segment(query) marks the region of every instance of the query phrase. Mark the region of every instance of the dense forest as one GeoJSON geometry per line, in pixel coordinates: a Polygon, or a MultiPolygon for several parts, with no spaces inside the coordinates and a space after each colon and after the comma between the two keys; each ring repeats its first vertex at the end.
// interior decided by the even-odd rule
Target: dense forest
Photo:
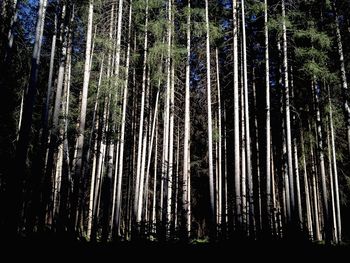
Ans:
{"type": "Polygon", "coordinates": [[[350,38],[350,2],[346,0],[27,0],[0,0],[0,235],[28,237],[41,233],[66,234],[79,240],[102,242],[144,240],[159,242],[217,242],[225,240],[302,240],[339,244],[350,239],[350,192],[350,95],[349,91],[350,69],[350,38]]]}

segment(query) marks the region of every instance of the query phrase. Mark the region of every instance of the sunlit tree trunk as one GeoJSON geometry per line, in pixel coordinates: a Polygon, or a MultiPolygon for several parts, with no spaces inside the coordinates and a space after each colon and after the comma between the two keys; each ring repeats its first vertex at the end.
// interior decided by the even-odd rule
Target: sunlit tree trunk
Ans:
{"type": "Polygon", "coordinates": [[[131,46],[131,40],[132,18],[132,11],[133,9],[132,4],[132,0],[131,0],[129,4],[128,39],[127,51],[126,58],[126,67],[124,89],[123,105],[121,125],[120,149],[119,157],[118,178],[116,193],[116,203],[115,214],[116,215],[112,214],[112,218],[114,218],[115,222],[115,231],[117,236],[120,236],[121,209],[122,195],[122,183],[124,159],[125,132],[126,120],[127,109],[128,97],[129,73],[130,64],[131,46]]]}
{"type": "Polygon", "coordinates": [[[249,102],[248,83],[248,77],[247,54],[246,34],[245,11],[245,4],[244,6],[245,1],[244,0],[241,2],[242,16],[242,41],[243,47],[242,45],[243,53],[243,75],[244,97],[244,107],[245,123],[244,127],[245,131],[246,155],[246,173],[248,185],[248,194],[249,216],[249,220],[252,227],[254,228],[255,223],[254,220],[254,212],[253,189],[253,181],[252,170],[251,157],[252,159],[251,151],[250,118],[249,102]]]}
{"type": "Polygon", "coordinates": [[[333,108],[330,93],[329,87],[328,86],[329,107],[329,120],[331,143],[332,144],[327,147],[331,147],[332,151],[331,150],[332,158],[332,165],[334,181],[335,203],[336,209],[336,213],[337,231],[338,241],[341,242],[342,240],[341,215],[340,206],[339,189],[338,178],[337,157],[336,159],[335,134],[333,120],[333,108]]]}
{"type": "Polygon", "coordinates": [[[211,85],[211,81],[210,50],[210,41],[209,18],[209,11],[208,0],[205,0],[205,10],[206,32],[206,67],[207,81],[206,85],[207,89],[207,104],[208,126],[208,152],[209,172],[208,170],[209,176],[209,185],[210,207],[210,218],[211,238],[215,239],[216,220],[215,213],[216,209],[215,208],[215,190],[213,168],[213,155],[212,122],[212,114],[211,85]]]}
{"type": "Polygon", "coordinates": [[[92,38],[93,24],[94,4],[93,0],[89,1],[87,33],[85,55],[85,60],[84,71],[83,84],[80,112],[78,133],[76,145],[77,154],[74,161],[75,168],[74,175],[74,189],[73,198],[75,199],[72,203],[72,223],[74,224],[77,215],[75,212],[77,204],[78,205],[76,196],[78,195],[77,191],[80,184],[82,172],[82,165],[84,164],[83,155],[84,148],[85,128],[86,118],[87,104],[89,84],[90,80],[91,64],[92,38]]]}
{"type": "Polygon", "coordinates": [[[37,91],[39,67],[41,55],[41,51],[45,18],[46,14],[47,0],[41,0],[39,6],[35,35],[34,46],[31,61],[31,67],[28,86],[24,101],[22,118],[22,122],[16,147],[14,173],[9,179],[7,188],[9,201],[10,199],[12,204],[8,208],[9,229],[7,230],[14,234],[16,233],[19,221],[19,215],[21,203],[21,185],[26,166],[26,162],[33,118],[33,112],[37,91]]]}
{"type": "Polygon", "coordinates": [[[350,108],[348,100],[349,95],[347,78],[347,74],[345,64],[343,48],[342,38],[340,30],[340,19],[337,13],[336,2],[337,1],[333,0],[331,2],[335,18],[336,35],[336,39],[339,57],[341,77],[342,89],[343,94],[342,94],[344,106],[344,111],[346,123],[347,130],[348,148],[348,152],[350,155],[350,108]]]}
{"type": "Polygon", "coordinates": [[[329,182],[330,186],[330,202],[331,214],[330,219],[332,223],[332,227],[331,232],[332,236],[331,237],[333,242],[338,243],[338,234],[336,216],[335,200],[334,183],[333,169],[332,158],[330,136],[329,124],[327,127],[327,148],[328,152],[327,156],[328,162],[329,182]]]}
{"type": "Polygon", "coordinates": [[[267,216],[269,226],[272,218],[271,215],[271,122],[270,117],[271,113],[270,104],[270,78],[269,47],[269,39],[268,16],[268,9],[267,0],[264,0],[264,10],[265,42],[265,78],[266,100],[266,157],[266,196],[267,216]]]}
{"type": "Polygon", "coordinates": [[[218,172],[218,180],[217,182],[219,191],[218,196],[218,202],[217,200],[218,206],[218,222],[217,222],[221,227],[222,225],[223,211],[223,194],[224,196],[223,187],[223,183],[222,162],[222,138],[223,140],[222,131],[222,115],[221,96],[221,92],[219,62],[219,51],[217,47],[215,52],[216,58],[216,70],[217,90],[217,94],[218,110],[217,108],[218,115],[218,119],[217,123],[218,127],[218,162],[217,166],[218,172]]]}
{"type": "Polygon", "coordinates": [[[306,224],[308,231],[309,238],[312,240],[314,238],[313,235],[312,213],[311,208],[311,199],[309,187],[309,182],[307,169],[306,158],[305,146],[304,137],[304,131],[301,129],[300,133],[301,141],[300,140],[301,146],[302,162],[303,170],[305,199],[306,215],[306,224]]]}
{"type": "MultiPolygon", "coordinates": [[[[292,142],[293,152],[293,159],[294,163],[293,163],[295,178],[295,188],[297,204],[296,203],[297,208],[297,212],[298,218],[297,226],[301,231],[303,227],[302,207],[301,200],[300,182],[299,169],[299,163],[298,148],[297,137],[293,136],[292,142]]],[[[293,68],[291,67],[290,81],[291,99],[292,100],[294,104],[294,108],[295,108],[294,79],[293,72],[293,68]]],[[[297,118],[296,114],[298,113],[293,112],[292,115],[293,124],[294,128],[297,128],[297,123],[296,118],[297,118]]]]}
{"type": "Polygon", "coordinates": [[[236,208],[235,215],[236,224],[240,225],[242,220],[241,215],[241,202],[240,179],[241,174],[240,167],[240,133],[239,124],[240,120],[239,107],[239,99],[238,64],[238,25],[237,4],[237,0],[232,0],[233,10],[233,75],[234,95],[233,93],[234,101],[234,165],[235,173],[234,171],[235,177],[235,204],[236,208]]]}
{"type": "Polygon", "coordinates": [[[317,144],[317,149],[319,161],[320,173],[322,192],[322,202],[324,226],[325,235],[326,241],[330,241],[330,234],[329,209],[328,200],[327,183],[325,165],[324,155],[323,136],[322,121],[321,117],[320,104],[320,91],[321,93],[320,87],[315,80],[312,85],[313,85],[314,104],[316,117],[317,144]]]}
{"type": "Polygon", "coordinates": [[[148,45],[148,30],[147,32],[148,26],[148,0],[146,0],[146,9],[145,28],[144,47],[143,68],[142,79],[141,102],[141,110],[140,114],[138,142],[137,161],[136,180],[135,189],[134,210],[136,223],[139,224],[141,219],[139,215],[141,213],[138,211],[139,207],[139,200],[140,196],[139,194],[141,182],[141,171],[142,151],[144,128],[144,121],[145,103],[146,89],[147,67],[148,45]]]}
{"type": "Polygon", "coordinates": [[[321,239],[320,227],[319,212],[318,192],[316,178],[317,174],[316,172],[314,148],[312,144],[313,144],[313,139],[311,136],[311,126],[309,122],[310,142],[311,165],[312,177],[312,194],[314,218],[314,237],[315,241],[320,241],[321,239]]]}
{"type": "Polygon", "coordinates": [[[188,11],[187,20],[187,27],[186,31],[187,37],[187,54],[186,67],[185,100],[185,110],[184,131],[183,166],[183,173],[182,196],[182,205],[183,215],[182,226],[184,233],[184,237],[186,240],[189,236],[191,228],[191,219],[189,211],[190,201],[189,197],[191,188],[189,183],[190,171],[190,116],[190,77],[191,47],[191,2],[192,1],[188,0],[187,13],[188,11]]]}
{"type": "Polygon", "coordinates": [[[256,218],[257,220],[257,229],[260,230],[262,229],[262,208],[261,187],[260,165],[259,142],[259,135],[257,111],[257,100],[256,87],[255,72],[255,68],[253,68],[252,77],[253,80],[252,85],[254,107],[255,111],[254,118],[255,140],[256,140],[255,144],[256,158],[256,177],[257,177],[256,181],[257,185],[255,189],[257,190],[257,199],[258,199],[256,203],[257,205],[257,213],[258,213],[256,218]]]}
{"type": "Polygon", "coordinates": [[[288,53],[287,30],[286,21],[285,0],[282,0],[282,14],[283,20],[282,24],[283,32],[283,69],[284,85],[285,121],[286,138],[287,158],[288,171],[289,185],[290,203],[290,207],[292,215],[294,214],[295,210],[295,205],[294,182],[293,166],[292,147],[291,123],[290,112],[290,99],[289,88],[290,90],[289,81],[288,53]]]}

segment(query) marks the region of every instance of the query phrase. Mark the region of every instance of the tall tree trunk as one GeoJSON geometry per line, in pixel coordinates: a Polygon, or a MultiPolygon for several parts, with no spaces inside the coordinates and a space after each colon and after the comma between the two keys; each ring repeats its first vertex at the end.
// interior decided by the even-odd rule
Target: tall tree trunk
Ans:
{"type": "Polygon", "coordinates": [[[332,144],[327,147],[331,147],[332,151],[331,150],[332,158],[332,165],[334,181],[335,202],[336,210],[337,233],[338,238],[338,242],[342,242],[342,237],[341,218],[340,203],[339,192],[338,175],[337,162],[335,146],[335,136],[333,120],[333,108],[330,94],[330,90],[328,86],[329,109],[329,127],[330,131],[331,143],[332,144]]]}
{"type": "Polygon", "coordinates": [[[255,68],[253,68],[252,76],[253,82],[252,84],[253,98],[255,112],[254,117],[255,141],[256,162],[255,166],[256,172],[256,182],[257,198],[257,202],[256,202],[258,210],[257,212],[258,214],[256,218],[257,218],[257,228],[260,232],[262,228],[262,207],[261,188],[261,184],[260,163],[260,156],[259,151],[260,153],[259,140],[258,118],[257,109],[257,100],[256,87],[255,72],[255,68]]]}
{"type": "Polygon", "coordinates": [[[243,59],[243,55],[244,51],[242,49],[241,56],[241,66],[240,64],[241,78],[240,100],[241,122],[241,158],[241,200],[242,208],[241,206],[242,212],[242,222],[241,229],[238,230],[240,230],[242,235],[244,235],[246,230],[247,218],[247,197],[246,199],[247,193],[247,172],[246,147],[245,124],[247,120],[245,118],[245,110],[244,112],[245,106],[245,102],[244,83],[244,79],[243,75],[244,75],[243,59]]]}
{"type": "Polygon", "coordinates": [[[333,242],[337,244],[338,242],[338,235],[336,215],[335,200],[334,182],[333,169],[332,158],[330,136],[330,132],[329,125],[327,125],[327,145],[328,155],[327,153],[328,161],[329,182],[330,186],[330,201],[331,213],[330,218],[332,227],[331,230],[331,237],[333,242]]]}
{"type": "Polygon", "coordinates": [[[314,140],[311,136],[311,131],[312,131],[310,123],[309,122],[310,142],[311,163],[312,177],[312,190],[313,198],[312,196],[313,201],[314,217],[314,223],[315,227],[314,240],[316,241],[320,241],[321,239],[320,228],[319,211],[319,207],[317,183],[316,178],[317,174],[316,167],[314,149],[313,145],[312,145],[314,140]]]}
{"type": "Polygon", "coordinates": [[[144,49],[143,68],[142,79],[141,102],[141,108],[139,126],[138,148],[137,155],[136,185],[135,192],[134,207],[136,224],[139,224],[141,219],[139,215],[140,215],[139,208],[139,200],[140,196],[139,194],[141,182],[141,171],[142,151],[144,128],[144,119],[145,105],[146,87],[147,69],[148,47],[148,15],[149,9],[148,4],[148,0],[146,0],[146,11],[145,26],[144,49]]]}
{"type": "Polygon", "coordinates": [[[234,152],[235,186],[235,199],[236,211],[235,215],[236,215],[235,222],[239,228],[242,220],[241,215],[241,202],[240,179],[240,135],[239,124],[240,120],[239,107],[239,93],[238,70],[238,25],[237,4],[237,0],[233,0],[233,56],[234,92],[234,148],[234,152]]]}
{"type": "Polygon", "coordinates": [[[220,75],[219,66],[219,51],[217,47],[215,52],[216,58],[216,70],[217,90],[217,94],[218,110],[217,108],[218,116],[218,169],[218,180],[217,182],[219,191],[218,196],[218,222],[217,222],[222,228],[223,206],[223,196],[224,192],[222,190],[223,181],[222,164],[222,116],[221,95],[220,75]]]}
{"type": "MultiPolygon", "coordinates": [[[[96,177],[96,165],[97,159],[98,153],[97,155],[98,141],[97,135],[99,128],[99,120],[97,114],[100,89],[101,88],[103,72],[104,68],[104,59],[103,57],[101,62],[100,69],[100,74],[98,84],[95,104],[94,109],[94,115],[92,123],[93,123],[94,127],[94,128],[91,133],[91,137],[95,134],[95,140],[93,152],[94,153],[93,160],[91,175],[91,181],[89,199],[88,221],[87,230],[87,235],[90,239],[91,241],[91,234],[93,218],[94,217],[93,210],[93,205],[95,201],[96,197],[94,194],[95,193],[96,177]]],[[[87,158],[87,161],[89,161],[89,158],[87,158]]],[[[91,138],[90,139],[91,142],[91,138]]]]}
{"type": "Polygon", "coordinates": [[[215,208],[215,188],[214,184],[213,163],[213,150],[212,127],[212,118],[211,83],[211,71],[210,58],[211,60],[210,53],[210,40],[209,17],[209,11],[208,0],[205,0],[205,10],[206,32],[206,59],[207,81],[207,105],[208,127],[208,146],[209,178],[209,184],[210,206],[210,234],[211,238],[215,240],[216,219],[215,214],[216,209],[215,208]]]}
{"type": "Polygon", "coordinates": [[[242,46],[243,52],[243,72],[244,94],[244,103],[245,127],[244,125],[245,132],[246,154],[246,168],[248,184],[248,193],[249,215],[249,221],[254,229],[255,222],[254,221],[254,211],[253,188],[253,181],[252,168],[251,157],[252,159],[251,151],[250,118],[249,104],[248,81],[247,51],[246,36],[245,10],[244,2],[246,1],[242,0],[241,4],[242,14],[242,31],[243,37],[242,35],[243,48],[242,46]]]}
{"type": "MultiPolygon", "coordinates": [[[[168,169],[167,188],[167,217],[166,221],[167,231],[167,236],[170,236],[171,226],[171,221],[173,217],[172,213],[173,195],[173,189],[174,159],[174,135],[175,101],[175,68],[174,63],[175,62],[171,61],[171,71],[170,88],[171,86],[170,93],[170,105],[169,128],[169,157],[168,161],[169,165],[168,169]]],[[[173,21],[173,15],[171,15],[171,29],[170,27],[172,38],[173,43],[173,34],[172,30],[173,26],[174,19],[173,21]]],[[[171,50],[171,57],[173,55],[171,50]]]]}
{"type": "Polygon", "coordinates": [[[184,239],[188,239],[190,234],[191,226],[191,219],[189,211],[190,202],[189,197],[190,192],[191,188],[189,183],[190,171],[190,129],[191,131],[190,122],[190,77],[191,47],[191,2],[192,1],[188,0],[187,13],[188,11],[187,20],[187,27],[186,31],[187,35],[187,54],[186,67],[185,100],[185,108],[184,133],[183,166],[183,173],[182,196],[182,210],[183,215],[182,226],[183,231],[184,239]]]}
{"type": "Polygon", "coordinates": [[[327,185],[326,173],[325,166],[324,153],[323,138],[323,134],[321,114],[320,105],[320,88],[316,80],[314,80],[313,84],[313,90],[316,119],[317,142],[318,142],[317,148],[320,168],[320,172],[322,191],[322,198],[324,226],[325,236],[326,242],[330,242],[331,237],[330,235],[331,227],[330,229],[329,212],[328,200],[327,185]]]}
{"type": "Polygon", "coordinates": [[[308,230],[308,235],[311,240],[313,239],[313,231],[312,218],[311,203],[311,199],[309,187],[309,182],[307,169],[306,158],[305,146],[304,137],[304,132],[301,127],[300,136],[300,137],[302,160],[303,171],[304,183],[305,200],[306,214],[306,226],[308,230]]]}
{"type": "Polygon", "coordinates": [[[128,96],[129,74],[130,61],[131,47],[131,39],[132,17],[132,0],[131,0],[129,4],[128,39],[127,51],[126,58],[126,66],[124,90],[123,106],[121,126],[120,148],[119,159],[118,176],[118,180],[116,192],[116,213],[114,217],[115,223],[115,231],[117,236],[120,236],[121,204],[122,200],[121,195],[122,197],[122,179],[123,175],[124,155],[125,133],[126,120],[127,108],[128,96]]]}
{"type": "MultiPolygon", "coordinates": [[[[299,174],[299,161],[298,150],[297,137],[293,135],[292,143],[293,149],[294,163],[293,163],[295,178],[295,185],[297,204],[297,213],[298,217],[297,228],[301,230],[302,230],[303,226],[302,208],[301,199],[300,183],[299,174]]],[[[294,103],[293,107],[295,108],[295,101],[293,72],[293,68],[291,67],[290,87],[291,91],[291,99],[294,103]]],[[[296,119],[297,117],[297,113],[293,111],[292,115],[293,125],[296,130],[297,128],[297,123],[296,119]]]]}
{"type": "Polygon", "coordinates": [[[42,42],[46,11],[47,4],[47,0],[41,0],[40,2],[36,27],[35,39],[31,62],[31,68],[28,88],[25,97],[22,119],[22,124],[19,133],[18,141],[16,147],[14,175],[9,178],[8,185],[8,200],[12,200],[8,210],[7,222],[9,227],[8,231],[16,234],[19,221],[19,212],[21,204],[22,194],[21,184],[26,170],[26,162],[29,143],[32,124],[33,112],[37,90],[38,79],[38,75],[40,60],[42,42]]]}
{"type": "Polygon", "coordinates": [[[336,36],[336,38],[340,63],[341,78],[342,86],[344,109],[344,113],[345,117],[347,131],[348,147],[348,154],[350,154],[350,108],[348,99],[349,97],[348,84],[347,80],[345,63],[344,56],[342,40],[342,38],[340,30],[340,19],[337,13],[336,2],[337,1],[333,0],[331,2],[335,18],[336,36]]]}
{"type": "Polygon", "coordinates": [[[15,34],[15,26],[17,22],[18,18],[19,6],[20,2],[18,0],[14,0],[10,1],[13,3],[7,3],[7,5],[10,5],[10,12],[5,12],[6,6],[6,2],[7,1],[3,0],[4,3],[1,5],[3,6],[2,13],[3,18],[6,19],[6,13],[8,13],[10,17],[10,20],[8,26],[7,40],[7,44],[5,52],[3,57],[5,62],[8,62],[9,56],[11,52],[13,46],[15,34]]]}
{"type": "Polygon", "coordinates": [[[283,67],[284,85],[285,119],[286,138],[287,156],[288,171],[289,183],[290,205],[292,215],[294,214],[295,208],[294,182],[293,166],[292,149],[291,121],[290,114],[290,106],[289,83],[288,51],[287,32],[286,21],[285,0],[282,0],[282,13],[283,21],[282,25],[283,31],[283,67]]]}
{"type": "MultiPolygon", "coordinates": [[[[82,173],[82,167],[84,163],[83,156],[84,147],[85,129],[86,117],[87,103],[89,84],[90,81],[91,63],[92,35],[93,27],[94,1],[90,0],[89,3],[88,24],[87,29],[87,34],[85,56],[84,74],[83,81],[83,85],[81,103],[79,122],[79,127],[77,141],[77,155],[75,160],[74,183],[73,198],[76,199],[78,188],[80,184],[82,173]]],[[[72,220],[71,225],[75,224],[77,214],[76,216],[75,210],[77,209],[77,200],[73,200],[72,205],[72,220]]]]}
{"type": "Polygon", "coordinates": [[[268,16],[268,9],[267,0],[264,0],[264,10],[265,42],[265,77],[266,99],[266,128],[266,165],[265,169],[266,177],[266,203],[267,213],[268,227],[270,227],[272,217],[271,216],[271,122],[270,117],[271,113],[270,104],[271,104],[270,99],[270,71],[269,66],[270,68],[269,61],[269,39],[268,16]]]}

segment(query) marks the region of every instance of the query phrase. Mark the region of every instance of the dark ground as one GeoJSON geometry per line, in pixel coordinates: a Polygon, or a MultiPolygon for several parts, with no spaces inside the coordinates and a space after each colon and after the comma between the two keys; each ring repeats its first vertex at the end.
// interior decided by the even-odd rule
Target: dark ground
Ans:
{"type": "Polygon", "coordinates": [[[226,242],[211,244],[206,243],[192,244],[169,243],[163,244],[152,242],[145,242],[101,243],[91,243],[83,241],[74,241],[63,237],[43,236],[37,236],[30,238],[18,238],[14,240],[1,240],[0,249],[1,258],[7,258],[12,259],[1,262],[14,262],[21,261],[46,262],[55,261],[83,262],[92,260],[98,262],[102,262],[106,260],[130,262],[174,262],[180,263],[193,261],[194,262],[232,262],[237,261],[242,262],[246,261],[251,262],[263,262],[266,260],[274,262],[303,262],[311,259],[310,263],[316,260],[331,260],[331,262],[348,262],[350,254],[350,245],[345,245],[335,246],[310,243],[306,241],[302,242],[272,241],[267,242],[259,241],[246,241],[242,242],[236,241],[226,242]]]}

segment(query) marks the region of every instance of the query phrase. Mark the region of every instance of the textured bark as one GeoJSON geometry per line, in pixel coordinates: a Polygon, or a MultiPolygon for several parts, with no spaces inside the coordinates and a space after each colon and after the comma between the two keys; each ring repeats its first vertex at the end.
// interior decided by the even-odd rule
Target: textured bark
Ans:
{"type": "Polygon", "coordinates": [[[301,128],[300,136],[301,142],[300,140],[301,146],[302,161],[303,171],[304,187],[305,197],[306,217],[306,226],[308,230],[308,234],[310,239],[313,240],[314,237],[312,219],[312,214],[311,199],[309,185],[308,173],[307,169],[306,158],[305,146],[304,137],[304,132],[301,128]]]}
{"type": "Polygon", "coordinates": [[[141,181],[140,183],[141,172],[142,150],[144,129],[144,123],[145,101],[146,84],[147,72],[147,67],[148,33],[147,29],[148,27],[148,0],[146,0],[147,5],[146,6],[145,30],[144,45],[143,69],[142,78],[141,102],[141,108],[139,126],[138,145],[137,158],[136,179],[135,192],[134,207],[134,211],[136,223],[140,223],[140,217],[138,216],[140,212],[138,211],[139,207],[138,207],[140,195],[139,196],[140,187],[141,181]]]}
{"type": "Polygon", "coordinates": [[[328,243],[331,239],[330,234],[331,229],[330,224],[328,197],[326,173],[324,156],[323,135],[322,123],[320,105],[320,88],[316,81],[313,85],[314,104],[316,117],[317,144],[318,160],[320,168],[320,175],[322,191],[322,202],[323,214],[325,238],[328,243]]]}
{"type": "Polygon", "coordinates": [[[218,225],[222,226],[223,210],[223,202],[224,198],[223,185],[222,161],[222,142],[223,138],[222,133],[222,115],[221,96],[221,92],[219,62],[219,52],[217,47],[215,52],[216,58],[216,69],[217,91],[217,99],[218,107],[217,111],[218,117],[217,115],[218,121],[217,120],[218,129],[218,140],[217,145],[218,143],[218,149],[217,151],[218,157],[217,156],[218,161],[217,166],[218,174],[218,178],[217,182],[219,191],[218,196],[218,201],[217,199],[218,207],[217,209],[218,213],[218,225]]]}
{"type": "Polygon", "coordinates": [[[342,38],[340,30],[340,19],[337,13],[336,2],[337,1],[333,0],[331,2],[335,18],[336,35],[336,39],[338,50],[340,66],[341,79],[342,87],[343,104],[345,120],[347,130],[348,148],[348,154],[350,154],[350,111],[349,100],[348,102],[349,95],[347,77],[344,56],[342,38]]]}
{"type": "Polygon", "coordinates": [[[131,43],[131,38],[132,16],[132,11],[133,9],[132,4],[132,0],[131,0],[129,4],[128,39],[127,51],[126,60],[126,70],[125,75],[126,77],[124,87],[124,92],[122,116],[121,127],[120,148],[119,159],[118,176],[118,180],[116,192],[116,209],[115,216],[111,214],[115,221],[115,231],[117,236],[121,235],[120,234],[121,211],[122,193],[122,182],[124,162],[124,156],[125,134],[126,118],[128,98],[129,73],[130,65],[131,43]]]}
{"type": "Polygon", "coordinates": [[[216,220],[215,211],[216,211],[215,206],[215,190],[213,168],[213,155],[212,122],[212,115],[211,84],[211,74],[210,57],[211,59],[210,52],[210,43],[209,20],[209,11],[208,0],[205,0],[205,10],[206,32],[206,73],[207,81],[206,85],[207,91],[207,105],[208,127],[208,152],[209,172],[208,170],[209,176],[209,185],[210,207],[210,228],[211,228],[210,232],[211,238],[215,239],[216,220]]]}
{"type": "Polygon", "coordinates": [[[189,182],[190,172],[190,128],[191,130],[190,123],[190,71],[191,49],[191,2],[192,1],[188,0],[188,4],[187,27],[186,31],[187,37],[187,49],[186,72],[185,95],[185,121],[184,133],[183,166],[183,173],[182,196],[182,205],[183,215],[182,226],[184,233],[184,238],[186,239],[189,237],[191,229],[191,216],[189,212],[190,200],[189,198],[191,189],[189,182]]]}
{"type": "Polygon", "coordinates": [[[340,201],[339,192],[338,175],[337,160],[336,156],[335,135],[333,120],[333,109],[329,87],[328,87],[329,109],[329,118],[330,140],[330,145],[327,146],[331,148],[332,162],[332,169],[334,181],[334,185],[335,201],[336,216],[337,232],[338,242],[342,242],[342,225],[341,220],[340,201]]]}
{"type": "Polygon", "coordinates": [[[79,127],[77,141],[77,155],[75,161],[75,179],[77,180],[82,174],[83,156],[85,132],[86,115],[87,105],[88,92],[90,79],[91,65],[92,36],[93,27],[93,23],[94,5],[93,0],[89,0],[89,10],[88,19],[87,34],[85,56],[84,75],[83,80],[83,84],[81,104],[79,122],[79,127]]]}
{"type": "Polygon", "coordinates": [[[255,225],[254,216],[255,213],[253,195],[253,185],[252,164],[251,162],[252,158],[251,149],[250,118],[249,100],[248,85],[248,77],[247,54],[246,34],[245,11],[245,5],[244,7],[245,0],[241,1],[242,17],[242,37],[243,47],[242,45],[243,51],[243,72],[244,94],[244,107],[245,123],[244,128],[245,132],[246,154],[246,168],[248,187],[248,194],[249,216],[249,222],[253,229],[255,225]]]}
{"type": "Polygon", "coordinates": [[[265,170],[266,174],[266,202],[267,212],[268,226],[270,226],[271,219],[271,122],[270,117],[271,113],[270,104],[271,104],[270,99],[270,75],[269,52],[269,39],[268,16],[268,9],[267,0],[264,0],[264,10],[265,42],[265,74],[266,102],[266,161],[266,166],[265,170]]]}
{"type": "Polygon", "coordinates": [[[289,183],[290,205],[291,214],[293,215],[295,211],[295,200],[294,181],[293,168],[292,145],[291,123],[290,110],[290,96],[289,76],[288,69],[289,71],[288,62],[288,47],[287,36],[286,17],[285,4],[285,0],[282,0],[282,13],[283,21],[282,25],[283,31],[283,70],[282,68],[284,79],[284,93],[285,121],[286,139],[287,157],[288,173],[289,183]]]}

